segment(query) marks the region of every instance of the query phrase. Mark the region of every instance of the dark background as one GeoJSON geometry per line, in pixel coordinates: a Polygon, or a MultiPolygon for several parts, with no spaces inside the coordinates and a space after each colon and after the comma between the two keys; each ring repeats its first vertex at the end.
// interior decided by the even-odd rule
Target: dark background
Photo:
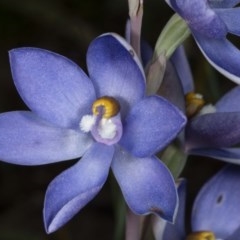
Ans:
{"type": "MultiPolygon", "coordinates": [[[[127,0],[32,0],[0,0],[0,112],[23,109],[27,109],[15,89],[12,80],[8,58],[8,51],[14,48],[26,46],[38,47],[57,52],[73,60],[85,70],[85,53],[90,42],[99,35],[106,32],[116,32],[124,36],[125,23],[128,16],[128,9],[127,0]]],[[[74,161],[33,167],[17,166],[0,162],[0,240],[57,240],[96,239],[113,239],[115,218],[113,212],[113,198],[111,186],[109,180],[98,196],[85,207],[82,211],[60,230],[53,234],[47,235],[44,230],[42,218],[42,210],[45,191],[49,182],[62,171],[72,165],[74,161]]],[[[208,101],[215,102],[219,96],[233,85],[210,67],[200,53],[191,37],[187,42],[187,51],[199,92],[204,93],[208,101]]],[[[143,38],[153,46],[163,26],[173,13],[163,0],[146,0],[143,24],[143,38]]],[[[190,178],[189,184],[191,196],[195,194],[203,182],[221,165],[214,160],[199,158],[191,158],[183,175],[190,178]],[[194,173],[201,171],[203,172],[197,179],[194,173]]]]}

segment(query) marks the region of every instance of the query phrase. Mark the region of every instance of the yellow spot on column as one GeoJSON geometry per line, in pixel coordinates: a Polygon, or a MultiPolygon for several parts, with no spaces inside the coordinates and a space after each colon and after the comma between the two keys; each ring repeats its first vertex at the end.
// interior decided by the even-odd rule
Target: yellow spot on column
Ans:
{"type": "Polygon", "coordinates": [[[205,102],[201,94],[196,93],[192,92],[186,94],[185,101],[186,99],[186,113],[188,117],[191,117],[195,115],[201,110],[205,103],[205,102]]]}
{"type": "Polygon", "coordinates": [[[97,115],[102,114],[102,118],[106,118],[107,119],[112,117],[118,114],[120,110],[120,105],[119,103],[116,99],[112,97],[105,96],[98,99],[93,103],[92,107],[92,111],[94,115],[97,115]]]}
{"type": "Polygon", "coordinates": [[[188,235],[186,239],[187,240],[216,240],[215,236],[212,232],[208,231],[198,231],[200,232],[195,232],[188,235]]]}

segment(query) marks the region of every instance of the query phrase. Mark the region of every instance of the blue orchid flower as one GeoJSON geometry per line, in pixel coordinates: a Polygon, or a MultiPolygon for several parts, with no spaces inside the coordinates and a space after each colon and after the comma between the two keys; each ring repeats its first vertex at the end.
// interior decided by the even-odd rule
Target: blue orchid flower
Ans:
{"type": "MultiPolygon", "coordinates": [[[[240,86],[237,86],[225,94],[211,109],[208,113],[200,114],[188,121],[185,132],[185,150],[190,154],[205,156],[210,157],[237,164],[240,164],[240,149],[238,145],[240,142],[240,130],[239,126],[240,122],[240,109],[239,105],[240,95],[240,86]]],[[[208,106],[206,106],[207,112],[208,110],[208,106]]],[[[204,106],[203,110],[206,108],[204,106]]]]}
{"type": "Polygon", "coordinates": [[[205,239],[214,240],[240,240],[240,217],[239,213],[240,207],[239,203],[240,199],[240,191],[239,187],[240,177],[240,167],[235,165],[229,164],[222,169],[216,174],[202,187],[195,200],[192,211],[191,218],[192,233],[186,237],[185,224],[185,217],[186,181],[182,180],[179,184],[178,188],[179,198],[179,211],[177,215],[175,224],[170,224],[163,220],[158,219],[154,227],[156,240],[185,240],[183,239],[192,240],[201,240],[205,239]]]}
{"type": "Polygon", "coordinates": [[[239,84],[240,82],[240,70],[239,66],[240,60],[240,53],[237,47],[232,44],[227,38],[228,33],[240,36],[240,27],[238,23],[240,22],[240,7],[235,7],[240,1],[238,0],[165,0],[187,23],[195,40],[203,54],[210,63],[211,65],[228,78],[239,84]]]}
{"type": "Polygon", "coordinates": [[[75,63],[60,55],[46,50],[34,48],[21,48],[10,51],[10,62],[14,82],[19,93],[31,111],[15,111],[0,114],[0,159],[6,162],[23,165],[36,165],[52,163],[82,157],[81,160],[58,176],[52,181],[47,189],[44,206],[44,219],[46,231],[50,233],[55,231],[66,223],[98,193],[104,184],[111,168],[119,184],[126,202],[132,211],[137,214],[155,213],[169,221],[173,220],[178,201],[174,180],[166,167],[154,154],[161,150],[175,138],[186,122],[185,116],[173,105],[162,97],[145,95],[145,76],[140,62],[131,46],[122,38],[116,34],[108,33],[97,38],[90,44],[87,54],[87,65],[89,77],[75,63]]]}
{"type": "Polygon", "coordinates": [[[187,115],[192,112],[196,114],[190,117],[188,121],[181,139],[182,147],[183,151],[188,155],[197,155],[209,157],[228,162],[238,164],[240,164],[240,150],[239,146],[240,140],[240,108],[239,104],[240,98],[240,86],[237,86],[228,92],[217,101],[215,105],[209,104],[204,104],[203,97],[199,94],[195,94],[195,89],[192,76],[183,47],[181,45],[172,56],[171,61],[175,70],[170,76],[166,76],[166,82],[169,82],[164,90],[160,89],[161,96],[168,98],[171,102],[179,107],[182,111],[187,112],[187,115]],[[184,99],[184,95],[189,97],[185,103],[184,99]],[[178,90],[176,92],[176,86],[178,86],[178,90]],[[174,98],[171,96],[175,93],[174,98]]]}

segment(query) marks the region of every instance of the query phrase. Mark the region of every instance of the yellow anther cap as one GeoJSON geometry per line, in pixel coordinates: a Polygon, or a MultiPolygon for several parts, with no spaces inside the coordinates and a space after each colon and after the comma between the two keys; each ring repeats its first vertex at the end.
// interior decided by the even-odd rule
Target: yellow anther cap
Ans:
{"type": "Polygon", "coordinates": [[[112,117],[118,114],[120,110],[120,105],[118,101],[115,98],[111,97],[105,96],[98,99],[93,103],[92,107],[92,111],[94,115],[99,115],[100,113],[102,114],[102,118],[106,118],[107,119],[112,117]]]}

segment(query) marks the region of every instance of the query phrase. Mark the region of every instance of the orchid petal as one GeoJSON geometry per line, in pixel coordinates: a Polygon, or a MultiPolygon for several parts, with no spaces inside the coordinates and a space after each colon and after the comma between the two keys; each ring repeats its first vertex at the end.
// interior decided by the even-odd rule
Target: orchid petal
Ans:
{"type": "Polygon", "coordinates": [[[172,223],[168,223],[168,222],[160,218],[158,218],[154,221],[156,222],[154,228],[154,234],[155,240],[170,240],[168,239],[175,240],[181,240],[181,239],[177,230],[172,223]]]}
{"type": "Polygon", "coordinates": [[[192,75],[188,61],[186,56],[185,51],[183,46],[181,46],[177,48],[171,58],[171,62],[172,62],[176,70],[180,80],[181,81],[184,92],[184,94],[195,91],[194,90],[194,84],[192,75]]]}
{"type": "Polygon", "coordinates": [[[212,66],[225,76],[231,80],[238,84],[240,84],[240,70],[239,66],[240,58],[240,51],[230,42],[226,39],[215,39],[205,38],[198,34],[194,32],[193,34],[198,45],[203,54],[212,66]]]}
{"type": "Polygon", "coordinates": [[[227,34],[227,29],[224,23],[220,17],[213,11],[208,4],[207,0],[200,1],[198,0],[170,0],[170,4],[173,8],[182,18],[186,20],[186,21],[190,27],[192,29],[207,37],[214,38],[221,38],[226,36],[227,34]]]}
{"type": "Polygon", "coordinates": [[[105,34],[95,39],[90,45],[87,55],[87,63],[89,74],[94,83],[98,96],[110,96],[114,97],[119,101],[122,108],[122,113],[124,110],[124,115],[128,110],[130,105],[134,104],[142,98],[145,92],[145,76],[140,62],[131,46],[122,38],[116,34],[105,34]]]}
{"type": "Polygon", "coordinates": [[[151,47],[146,41],[142,40],[141,41],[141,57],[143,64],[143,66],[147,66],[147,65],[150,61],[153,55],[153,49],[151,47]]]}
{"type": "Polygon", "coordinates": [[[234,233],[230,234],[232,235],[228,237],[224,240],[235,240],[239,238],[240,234],[240,227],[235,231],[234,232],[234,233]]]}
{"type": "Polygon", "coordinates": [[[56,127],[37,117],[33,113],[25,111],[17,111],[0,114],[0,159],[7,162],[22,165],[38,165],[51,163],[81,157],[86,150],[91,145],[92,141],[88,135],[75,130],[56,127]]]}
{"type": "Polygon", "coordinates": [[[228,147],[236,144],[240,142],[240,127],[240,112],[231,112],[227,113],[223,112],[215,112],[217,113],[212,113],[198,116],[189,122],[186,128],[186,143],[187,149],[199,148],[208,147],[208,148],[212,147],[216,148],[217,147],[228,147]]]}
{"type": "MultiPolygon", "coordinates": [[[[184,239],[185,235],[185,214],[186,194],[186,180],[182,179],[179,179],[177,183],[177,187],[179,199],[179,205],[177,215],[174,224],[168,223],[166,223],[166,225],[163,231],[159,233],[156,237],[156,240],[175,240],[184,239]],[[162,233],[162,237],[161,235],[162,233]]],[[[161,229],[162,220],[160,218],[159,225],[160,231],[161,229]]]]}
{"type": "Polygon", "coordinates": [[[202,148],[198,149],[191,149],[188,153],[188,154],[195,155],[210,157],[215,159],[224,161],[225,162],[236,164],[240,165],[240,148],[202,148]]]}
{"type": "Polygon", "coordinates": [[[184,179],[178,179],[176,184],[177,186],[178,195],[179,199],[179,205],[177,214],[174,225],[178,231],[180,238],[184,238],[185,234],[185,214],[186,196],[186,180],[184,179]]]}
{"type": "Polygon", "coordinates": [[[236,7],[238,8],[222,9],[217,9],[215,10],[218,15],[219,15],[226,25],[228,29],[228,33],[229,32],[236,35],[240,36],[240,28],[239,24],[240,20],[240,7],[236,7]]]}
{"type": "Polygon", "coordinates": [[[238,86],[232,89],[232,90],[227,92],[215,105],[217,111],[220,112],[240,112],[240,103],[239,105],[240,99],[240,86],[238,86]]]}
{"type": "Polygon", "coordinates": [[[122,149],[118,149],[115,153],[112,165],[113,172],[119,184],[125,199],[128,205],[133,212],[137,214],[144,214],[154,213],[171,222],[173,221],[176,207],[178,206],[177,194],[173,178],[169,171],[161,161],[155,157],[140,158],[136,158],[122,149]]]}
{"type": "Polygon", "coordinates": [[[100,191],[107,178],[112,158],[115,149],[102,144],[95,143],[89,150],[80,161],[79,161],[72,167],[68,169],[54,179],[50,184],[47,190],[44,205],[44,219],[46,231],[50,233],[55,231],[67,222],[85,206],[88,202],[94,198],[96,194],[100,191]]]}
{"type": "Polygon", "coordinates": [[[236,230],[240,227],[240,207],[239,203],[240,195],[240,190],[239,186],[240,178],[240,166],[232,165],[228,165],[219,172],[212,178],[206,183],[199,193],[195,201],[192,213],[192,227],[193,231],[209,230],[215,233],[217,239],[218,238],[225,239],[229,236],[236,230]]]}
{"type": "Polygon", "coordinates": [[[135,156],[140,157],[145,157],[150,156],[157,152],[161,150],[175,138],[180,131],[184,126],[186,121],[185,117],[179,109],[163,98],[158,96],[151,96],[144,99],[137,104],[131,109],[129,114],[125,119],[123,135],[121,141],[121,145],[135,156]]]}
{"type": "Polygon", "coordinates": [[[181,110],[184,112],[185,112],[185,101],[184,94],[181,82],[177,73],[173,65],[169,60],[167,63],[167,64],[163,79],[159,89],[158,88],[157,94],[163,97],[179,108],[181,110]]]}
{"type": "Polygon", "coordinates": [[[13,78],[16,86],[22,98],[31,110],[44,119],[63,127],[76,127],[79,123],[82,116],[91,110],[91,105],[95,98],[95,94],[93,86],[86,74],[74,63],[68,59],[60,55],[46,50],[34,48],[19,48],[10,51],[10,60],[13,78]]]}
{"type": "Polygon", "coordinates": [[[239,3],[240,3],[240,0],[220,0],[222,1],[216,0],[208,0],[209,5],[214,8],[229,8],[233,7],[239,3]]]}

